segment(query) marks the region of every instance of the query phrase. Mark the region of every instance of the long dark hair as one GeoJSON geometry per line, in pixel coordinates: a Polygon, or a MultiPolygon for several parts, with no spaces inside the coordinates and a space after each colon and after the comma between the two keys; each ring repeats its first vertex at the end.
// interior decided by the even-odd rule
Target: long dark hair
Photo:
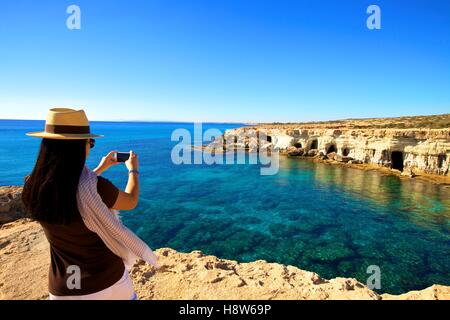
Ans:
{"type": "Polygon", "coordinates": [[[22,199],[26,208],[33,219],[51,224],[69,224],[75,216],[79,215],[77,204],[76,195],[80,176],[86,161],[86,140],[65,140],[43,139],[41,143],[39,153],[33,170],[31,174],[27,179],[23,188],[22,199]]]}

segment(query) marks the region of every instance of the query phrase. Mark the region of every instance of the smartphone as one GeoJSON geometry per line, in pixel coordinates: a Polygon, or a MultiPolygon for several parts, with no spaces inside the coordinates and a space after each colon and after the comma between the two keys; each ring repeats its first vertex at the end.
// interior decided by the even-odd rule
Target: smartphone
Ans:
{"type": "Polygon", "coordinates": [[[116,155],[117,162],[124,162],[128,160],[130,156],[130,153],[128,152],[117,152],[116,155]]]}

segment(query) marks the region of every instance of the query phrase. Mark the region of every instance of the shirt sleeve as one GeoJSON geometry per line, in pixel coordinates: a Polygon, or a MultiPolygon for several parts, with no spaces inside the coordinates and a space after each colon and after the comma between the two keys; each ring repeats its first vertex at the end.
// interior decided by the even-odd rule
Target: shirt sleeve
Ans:
{"type": "Polygon", "coordinates": [[[107,179],[100,176],[98,176],[97,187],[97,191],[100,196],[102,200],[108,208],[112,208],[116,201],[118,197],[119,193],[119,189],[111,182],[107,179]]]}

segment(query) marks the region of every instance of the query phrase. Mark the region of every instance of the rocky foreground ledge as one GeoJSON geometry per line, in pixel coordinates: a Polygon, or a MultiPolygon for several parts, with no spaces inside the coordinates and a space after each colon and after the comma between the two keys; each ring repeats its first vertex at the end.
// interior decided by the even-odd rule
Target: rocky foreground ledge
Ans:
{"type": "MultiPolygon", "coordinates": [[[[414,291],[401,295],[377,294],[355,279],[345,278],[323,279],[314,272],[305,271],[298,268],[260,260],[249,263],[240,263],[202,254],[199,250],[188,253],[181,253],[169,248],[156,249],[160,267],[158,270],[142,261],[135,264],[130,273],[140,299],[310,299],[367,299],[371,300],[406,299],[450,299],[450,286],[435,285],[420,291],[414,291]]],[[[38,223],[19,215],[20,207],[19,200],[20,188],[11,188],[0,187],[0,215],[3,221],[12,219],[6,209],[8,205],[12,216],[20,219],[0,225],[0,299],[47,299],[47,276],[50,258],[49,253],[49,246],[42,229],[38,223]]]]}

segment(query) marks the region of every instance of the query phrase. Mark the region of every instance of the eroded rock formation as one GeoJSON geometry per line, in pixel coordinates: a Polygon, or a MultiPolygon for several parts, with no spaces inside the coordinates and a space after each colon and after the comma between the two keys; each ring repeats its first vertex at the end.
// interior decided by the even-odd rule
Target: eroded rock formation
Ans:
{"type": "Polygon", "coordinates": [[[227,149],[240,149],[252,152],[258,152],[265,149],[276,148],[282,152],[290,153],[296,156],[325,156],[333,153],[334,160],[344,162],[353,161],[360,163],[375,164],[410,173],[419,172],[431,174],[449,176],[450,152],[450,129],[331,129],[323,128],[315,129],[290,126],[285,128],[279,125],[249,127],[227,130],[224,135],[207,146],[206,151],[227,149]]]}

